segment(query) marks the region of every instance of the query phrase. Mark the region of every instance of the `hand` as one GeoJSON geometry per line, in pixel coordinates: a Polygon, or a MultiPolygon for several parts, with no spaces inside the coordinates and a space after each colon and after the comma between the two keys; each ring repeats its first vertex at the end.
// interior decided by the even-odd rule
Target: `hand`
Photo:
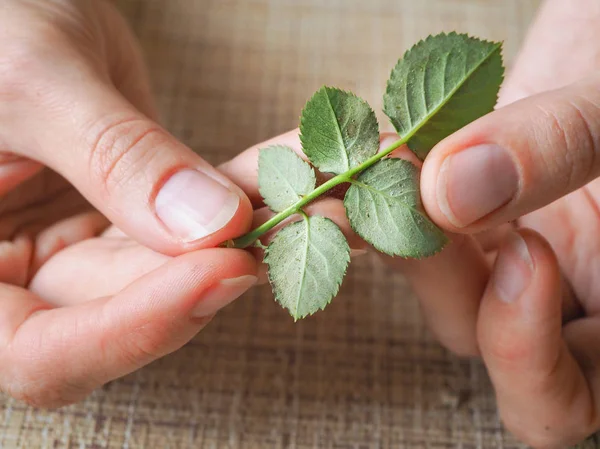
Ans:
{"type": "Polygon", "coordinates": [[[508,429],[535,448],[564,448],[579,441],[600,428],[600,283],[598,272],[600,252],[600,154],[600,4],[596,0],[547,0],[502,91],[500,102],[503,107],[447,138],[431,152],[424,163],[421,182],[424,205],[431,218],[453,234],[453,243],[437,257],[421,261],[391,261],[408,277],[420,299],[429,326],[444,345],[460,355],[481,355],[493,381],[501,415],[508,429]]]}
{"type": "Polygon", "coordinates": [[[216,312],[256,282],[257,264],[245,251],[209,247],[247,232],[252,219],[252,206],[242,190],[157,125],[148,82],[136,44],[124,22],[108,2],[97,0],[3,0],[0,4],[0,232],[0,390],[38,406],[58,406],[80,400],[98,386],[130,372],[182,346],[204,326],[216,312]]]}

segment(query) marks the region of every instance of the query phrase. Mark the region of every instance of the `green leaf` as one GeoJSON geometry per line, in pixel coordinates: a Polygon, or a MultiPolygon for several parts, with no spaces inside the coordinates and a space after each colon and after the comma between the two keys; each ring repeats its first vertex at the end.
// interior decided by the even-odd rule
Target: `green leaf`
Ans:
{"type": "Polygon", "coordinates": [[[347,241],[339,228],[329,219],[318,216],[308,217],[303,220],[292,224],[279,231],[266,250],[264,260],[268,267],[268,275],[277,301],[288,310],[295,320],[302,318],[324,308],[337,293],[350,259],[350,251],[347,241]]]}
{"type": "Polygon", "coordinates": [[[431,36],[417,44],[405,54],[392,71],[384,98],[384,110],[402,138],[409,137],[408,146],[421,160],[441,140],[478,118],[492,111],[496,103],[499,89],[503,79],[504,70],[502,65],[501,44],[484,41],[461,34],[451,33],[431,36]]]}
{"type": "Polygon", "coordinates": [[[379,146],[379,135],[377,119],[373,111],[366,102],[353,94],[335,88],[323,87],[315,93],[307,103],[301,115],[300,127],[303,150],[313,165],[323,172],[339,174],[359,165],[378,152],[379,146]]]}
{"type": "Polygon", "coordinates": [[[357,234],[380,251],[390,255],[398,255],[404,257],[421,258],[430,256],[440,251],[447,242],[447,239],[441,230],[430,221],[422,209],[419,188],[419,171],[411,162],[399,159],[391,158],[382,160],[363,172],[352,184],[345,196],[344,203],[350,224],[357,234]]]}
{"type": "Polygon", "coordinates": [[[301,159],[291,148],[283,146],[273,146],[259,150],[258,173],[259,191],[265,202],[274,212],[280,212],[294,204],[305,195],[313,191],[316,185],[316,180],[314,171],[310,165],[301,159]]]}

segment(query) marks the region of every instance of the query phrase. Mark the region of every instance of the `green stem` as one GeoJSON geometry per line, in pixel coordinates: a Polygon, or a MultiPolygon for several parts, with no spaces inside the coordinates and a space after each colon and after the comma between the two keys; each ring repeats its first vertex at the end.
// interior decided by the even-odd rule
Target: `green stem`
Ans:
{"type": "Polygon", "coordinates": [[[379,152],[358,166],[336,176],[319,186],[309,194],[305,196],[296,203],[275,215],[269,220],[243,236],[233,241],[231,247],[238,248],[246,248],[250,246],[263,235],[269,231],[290,216],[300,212],[302,208],[337,185],[351,181],[352,177],[368,168],[378,161],[406,143],[413,134],[398,140],[383,150],[379,152]]]}

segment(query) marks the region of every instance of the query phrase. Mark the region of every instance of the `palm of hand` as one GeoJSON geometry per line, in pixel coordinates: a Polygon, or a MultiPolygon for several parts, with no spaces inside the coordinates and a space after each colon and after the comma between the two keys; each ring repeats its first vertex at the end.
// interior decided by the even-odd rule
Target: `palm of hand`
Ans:
{"type": "MultiPolygon", "coordinates": [[[[567,318],[572,318],[578,306],[582,307],[586,315],[594,315],[600,312],[600,280],[597,275],[600,255],[600,180],[596,180],[565,197],[537,211],[522,217],[519,221],[519,225],[536,230],[546,238],[552,246],[556,254],[565,279],[568,283],[579,305],[565,303],[567,318]]],[[[565,298],[569,301],[575,298],[565,298]]]]}
{"type": "Polygon", "coordinates": [[[49,303],[62,306],[115,294],[132,282],[166,262],[170,257],[155,252],[132,240],[113,226],[98,212],[69,184],[57,174],[45,169],[6,195],[2,200],[2,219],[0,223],[0,236],[5,243],[0,250],[0,282],[26,287],[49,303]]]}
{"type": "MultiPolygon", "coordinates": [[[[218,312],[256,282],[256,262],[246,251],[216,248],[201,249],[243,233],[250,221],[250,204],[239,189],[150,119],[155,115],[148,82],[135,42],[121,17],[108,2],[57,2],[8,0],[0,15],[0,98],[0,236],[0,295],[3,299],[0,320],[0,390],[35,405],[58,406],[78,401],[95,389],[183,346],[218,312]],[[153,195],[179,173],[172,172],[174,162],[183,173],[168,194],[171,204],[189,178],[229,199],[229,210],[216,229],[206,229],[207,222],[188,218],[183,228],[196,227],[195,241],[190,242],[176,230],[169,235],[158,216],[153,195]],[[118,185],[126,176],[130,183],[122,194],[111,190],[113,177],[118,185]],[[116,229],[105,216],[136,237],[137,241],[116,229]],[[143,176],[133,167],[142,157],[144,161],[143,176]],[[136,242],[144,241],[159,250],[160,254],[136,242]],[[121,167],[132,171],[132,176],[123,175],[121,167]],[[80,192],[103,213],[96,211],[80,192]],[[127,204],[115,205],[125,197],[127,204]]],[[[204,217],[212,214],[198,206],[194,211],[204,217]]],[[[182,217],[171,213],[172,222],[182,217]]]]}

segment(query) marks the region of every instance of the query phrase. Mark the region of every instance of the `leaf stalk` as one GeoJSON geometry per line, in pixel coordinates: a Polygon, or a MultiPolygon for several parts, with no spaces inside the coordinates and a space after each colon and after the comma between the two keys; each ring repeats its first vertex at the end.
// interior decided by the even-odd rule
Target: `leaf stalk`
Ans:
{"type": "Polygon", "coordinates": [[[331,189],[340,184],[350,182],[354,176],[368,168],[401,146],[406,144],[413,134],[412,133],[407,136],[396,141],[361,164],[351,169],[332,178],[316,188],[310,193],[291,206],[275,215],[270,219],[243,236],[233,241],[232,247],[242,249],[251,246],[261,237],[290,216],[302,212],[302,208],[310,203],[331,189]]]}

